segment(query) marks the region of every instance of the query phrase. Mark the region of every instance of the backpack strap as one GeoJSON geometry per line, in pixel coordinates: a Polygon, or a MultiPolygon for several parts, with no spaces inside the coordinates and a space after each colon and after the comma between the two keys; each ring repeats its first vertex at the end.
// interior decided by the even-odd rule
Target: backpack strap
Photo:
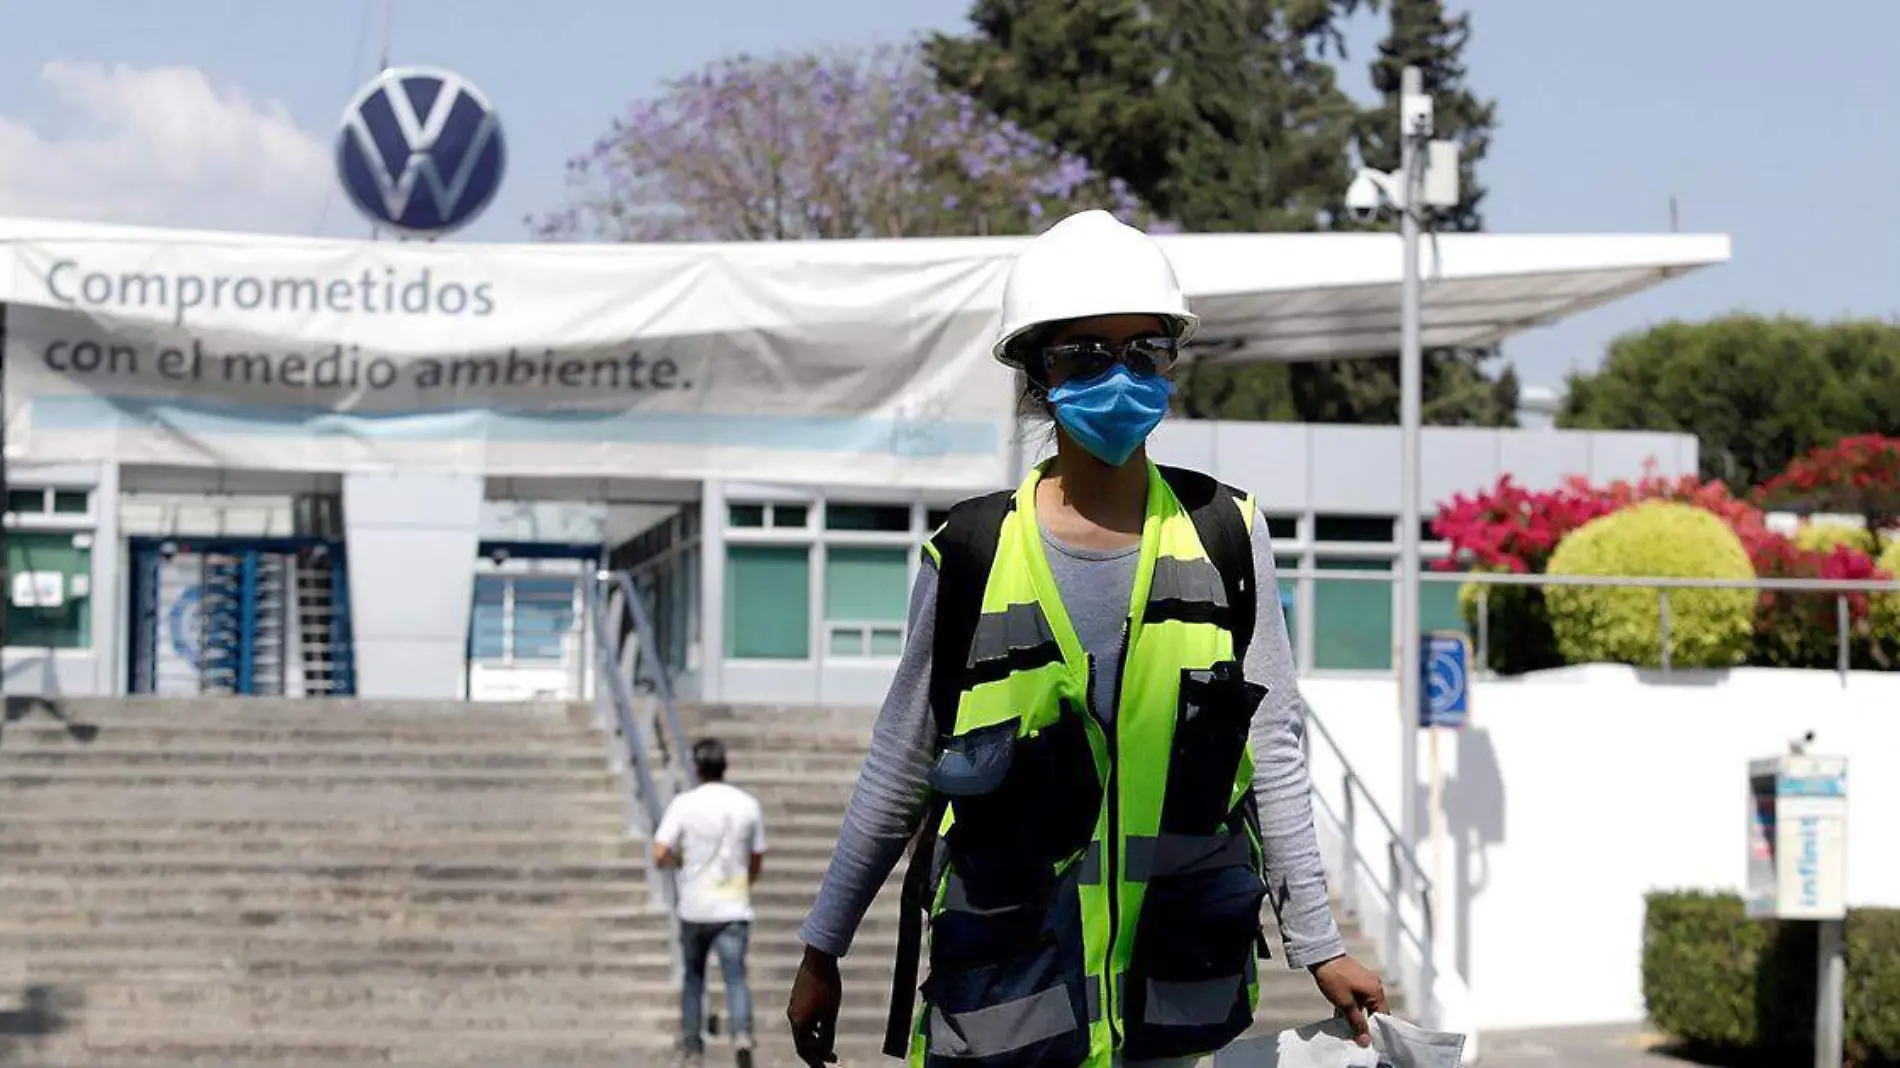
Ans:
{"type": "MultiPolygon", "coordinates": [[[[993,564],[1004,519],[1014,506],[1014,491],[1000,491],[958,503],[944,524],[926,543],[923,551],[938,567],[929,699],[940,748],[954,731],[960,695],[989,572],[993,564]]],[[[944,817],[944,800],[933,801],[916,836],[901,891],[898,938],[884,1048],[885,1055],[899,1059],[908,1057],[921,961],[924,920],[934,895],[938,829],[944,817]]]]}
{"type": "Polygon", "coordinates": [[[923,550],[937,564],[938,576],[930,684],[930,702],[940,742],[953,733],[962,684],[989,574],[995,559],[1003,520],[1014,507],[1015,491],[1001,491],[961,502],[952,508],[944,525],[927,542],[923,550]]]}
{"type": "Polygon", "coordinates": [[[1251,533],[1253,517],[1242,512],[1248,506],[1246,494],[1203,473],[1182,468],[1160,466],[1162,476],[1190,516],[1202,545],[1222,578],[1230,615],[1229,629],[1233,636],[1236,660],[1243,663],[1252,638],[1257,607],[1251,533]]]}

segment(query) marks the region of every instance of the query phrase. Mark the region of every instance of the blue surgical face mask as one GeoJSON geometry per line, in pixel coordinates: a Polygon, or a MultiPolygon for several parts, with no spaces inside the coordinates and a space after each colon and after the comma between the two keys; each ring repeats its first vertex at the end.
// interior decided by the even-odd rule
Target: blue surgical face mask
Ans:
{"type": "Polygon", "coordinates": [[[1048,392],[1058,422],[1080,446],[1104,462],[1118,468],[1128,460],[1165,416],[1173,389],[1172,380],[1156,375],[1138,375],[1120,363],[1089,379],[1066,381],[1048,392]]]}

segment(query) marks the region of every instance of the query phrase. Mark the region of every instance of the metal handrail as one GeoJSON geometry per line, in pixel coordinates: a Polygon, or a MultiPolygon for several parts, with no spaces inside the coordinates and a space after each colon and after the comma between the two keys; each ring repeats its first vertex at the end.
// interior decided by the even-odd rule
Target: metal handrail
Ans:
{"type": "Polygon", "coordinates": [[[1336,813],[1316,788],[1312,793],[1317,803],[1339,827],[1347,871],[1339,889],[1343,906],[1347,914],[1358,915],[1357,868],[1377,882],[1378,872],[1360,848],[1357,838],[1356,798],[1362,797],[1386,836],[1387,869],[1384,890],[1384,927],[1381,943],[1381,960],[1387,971],[1398,972],[1404,965],[1403,943],[1408,941],[1418,950],[1420,1008],[1430,1010],[1437,980],[1432,880],[1366,783],[1358,776],[1340,743],[1310,706],[1302,702],[1303,712],[1309,740],[1316,733],[1341,764],[1344,813],[1336,813]],[[1416,899],[1420,917],[1420,930],[1411,930],[1404,920],[1402,902],[1408,896],[1416,899]]]}
{"type": "MultiPolygon", "coordinates": [[[[1309,706],[1305,710],[1307,724],[1317,729],[1318,735],[1345,766],[1345,780],[1348,787],[1357,786],[1365,795],[1374,815],[1391,841],[1402,841],[1403,837],[1394,823],[1377,803],[1361,778],[1351,768],[1344,752],[1337,740],[1309,706]]],[[[1430,879],[1415,857],[1409,857],[1410,867],[1423,886],[1430,887],[1430,879]]]]}
{"type": "MultiPolygon", "coordinates": [[[[1540,574],[1436,569],[1419,572],[1421,582],[1469,584],[1477,586],[1478,607],[1476,665],[1481,671],[1489,662],[1489,590],[1490,586],[1649,589],[1657,593],[1659,660],[1663,671],[1673,671],[1672,619],[1669,594],[1671,590],[1750,590],[1760,592],[1823,593],[1835,596],[1836,671],[1846,680],[1852,666],[1851,615],[1847,598],[1855,594],[1900,594],[1900,580],[1797,579],[1773,578],[1724,579],[1695,577],[1540,574]]],[[[1395,570],[1315,570],[1290,568],[1277,573],[1281,579],[1298,580],[1396,583],[1399,576],[1395,570]]]]}
{"type": "MultiPolygon", "coordinates": [[[[658,692],[664,715],[665,732],[658,740],[663,755],[668,756],[689,788],[697,785],[696,771],[684,757],[688,749],[669,672],[660,652],[644,602],[627,571],[618,571],[610,576],[623,596],[627,609],[633,616],[636,634],[641,644],[641,660],[653,666],[651,678],[658,692]]],[[[616,650],[615,663],[619,660],[616,650]]]]}
{"type": "MultiPolygon", "coordinates": [[[[1640,588],[1734,589],[1774,591],[1854,593],[1900,593],[1900,580],[1790,579],[1769,578],[1727,579],[1659,576],[1628,576],[1425,570],[1419,573],[1420,580],[1427,582],[1488,585],[1640,588]]],[[[1332,581],[1395,582],[1399,573],[1394,570],[1324,570],[1289,568],[1276,571],[1278,579],[1332,581]]]]}
{"type": "MultiPolygon", "coordinates": [[[[646,842],[653,842],[676,785],[695,786],[697,776],[684,758],[685,749],[672,682],[657,647],[643,599],[625,572],[599,571],[587,589],[595,647],[596,702],[604,696],[612,707],[614,720],[633,779],[628,815],[630,827],[639,817],[646,842]],[[638,644],[634,672],[644,669],[663,710],[649,749],[648,726],[636,711],[633,687],[622,654],[618,624],[630,614],[638,644]],[[619,613],[610,608],[611,592],[617,590],[624,600],[619,613]]],[[[677,912],[678,890],[674,875],[649,866],[649,888],[657,892],[667,914],[668,949],[677,979],[681,958],[681,943],[677,912]]]]}
{"type": "Polygon", "coordinates": [[[649,837],[657,832],[665,808],[658,801],[656,783],[643,732],[635,716],[631,689],[621,670],[619,643],[615,639],[617,620],[607,607],[607,600],[597,586],[589,597],[593,612],[593,628],[597,652],[598,676],[604,676],[618,732],[626,749],[626,758],[635,775],[636,804],[646,818],[645,830],[649,837]]]}

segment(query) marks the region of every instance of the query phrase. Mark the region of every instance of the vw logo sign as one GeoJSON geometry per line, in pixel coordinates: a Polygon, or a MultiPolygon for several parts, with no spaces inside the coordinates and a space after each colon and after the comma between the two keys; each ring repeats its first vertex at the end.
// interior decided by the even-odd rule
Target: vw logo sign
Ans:
{"type": "Polygon", "coordinates": [[[504,141],[496,112],[479,89],[456,73],[438,69],[407,67],[386,69],[358,93],[346,108],[336,146],[339,179],[350,200],[375,224],[416,236],[439,236],[471,223],[496,196],[504,169],[504,141]]]}

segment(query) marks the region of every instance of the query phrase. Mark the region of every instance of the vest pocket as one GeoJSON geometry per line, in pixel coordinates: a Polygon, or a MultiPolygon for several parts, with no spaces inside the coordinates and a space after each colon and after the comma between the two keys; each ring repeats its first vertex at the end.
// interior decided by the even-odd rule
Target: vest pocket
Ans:
{"type": "Polygon", "coordinates": [[[1267,888],[1253,865],[1251,846],[1242,835],[1178,839],[1165,836],[1155,842],[1160,865],[1172,857],[1186,860],[1186,867],[1158,868],[1148,882],[1129,967],[1122,983],[1126,1057],[1133,1060],[1206,1054],[1225,1046],[1251,1026],[1260,910],[1267,888]]]}
{"type": "Polygon", "coordinates": [[[1225,660],[1208,669],[1184,670],[1181,674],[1179,697],[1161,825],[1162,832],[1175,835],[1204,835],[1214,833],[1226,821],[1241,759],[1248,744],[1252,718],[1267,689],[1245,680],[1237,663],[1225,660]]]}
{"type": "Polygon", "coordinates": [[[960,873],[972,900],[982,902],[1017,900],[1050,892],[1057,864],[1083,850],[1091,836],[1103,797],[1082,719],[1066,708],[1056,721],[1032,735],[1018,735],[1019,721],[1014,719],[951,737],[927,778],[934,791],[949,799],[954,821],[943,839],[953,868],[960,873]]]}
{"type": "Polygon", "coordinates": [[[1049,898],[989,909],[975,909],[965,896],[960,878],[954,872],[947,879],[943,906],[932,922],[931,971],[923,986],[925,1065],[934,1068],[1073,1068],[1087,1058],[1090,1013],[1084,978],[1079,894],[1073,877],[1063,879],[1049,898]]]}

